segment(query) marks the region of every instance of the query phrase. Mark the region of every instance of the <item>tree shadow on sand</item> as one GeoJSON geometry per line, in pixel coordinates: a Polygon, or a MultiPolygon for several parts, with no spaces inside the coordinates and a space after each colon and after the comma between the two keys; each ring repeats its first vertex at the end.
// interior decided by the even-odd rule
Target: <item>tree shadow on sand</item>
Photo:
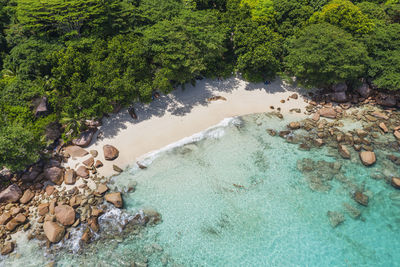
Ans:
{"type": "MultiPolygon", "coordinates": [[[[267,85],[263,83],[249,83],[234,77],[223,80],[216,80],[205,79],[197,81],[195,87],[189,84],[184,87],[179,88],[167,95],[162,94],[156,99],[149,104],[135,103],[134,108],[138,118],[137,120],[132,119],[126,108],[116,114],[112,114],[105,120],[103,120],[103,125],[101,128],[101,133],[104,138],[111,138],[117,135],[121,130],[126,129],[128,124],[136,124],[150,119],[153,117],[161,117],[167,113],[177,116],[183,116],[191,112],[195,106],[209,106],[208,98],[219,95],[219,93],[229,93],[245,85],[245,89],[250,91],[257,90],[262,90],[272,94],[288,91],[295,91],[302,95],[306,96],[306,91],[290,85],[278,78],[271,83],[267,85]]],[[[93,140],[97,139],[98,132],[93,140]]]]}

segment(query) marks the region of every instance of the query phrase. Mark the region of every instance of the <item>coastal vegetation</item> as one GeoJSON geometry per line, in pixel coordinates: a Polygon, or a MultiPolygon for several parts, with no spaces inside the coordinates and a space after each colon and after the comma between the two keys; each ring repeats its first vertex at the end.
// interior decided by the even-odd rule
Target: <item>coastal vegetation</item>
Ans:
{"type": "Polygon", "coordinates": [[[272,80],[275,76],[294,77],[302,86],[330,88],[339,83],[346,83],[353,87],[363,79],[376,89],[396,91],[400,88],[400,2],[396,0],[349,1],[341,0],[163,0],[0,0],[0,164],[16,172],[37,161],[59,133],[66,142],[72,140],[88,127],[87,121],[97,119],[123,106],[127,106],[137,102],[150,102],[155,92],[167,93],[187,83],[195,83],[197,79],[204,77],[227,77],[237,72],[250,81],[272,80]]]}

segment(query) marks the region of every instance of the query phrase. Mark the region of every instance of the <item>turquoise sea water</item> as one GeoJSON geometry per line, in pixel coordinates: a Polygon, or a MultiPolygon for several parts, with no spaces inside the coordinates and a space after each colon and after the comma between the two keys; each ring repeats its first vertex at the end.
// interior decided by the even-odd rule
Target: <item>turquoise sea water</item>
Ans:
{"type": "MultiPolygon", "coordinates": [[[[122,238],[94,243],[90,249],[80,254],[61,252],[54,257],[60,266],[130,266],[134,262],[148,262],[149,266],[400,266],[400,257],[398,250],[400,243],[400,193],[383,180],[371,178],[385,171],[385,175],[400,175],[395,168],[386,168],[391,162],[384,161],[384,151],[377,151],[378,163],[370,168],[363,167],[356,153],[352,152],[352,160],[343,160],[327,147],[305,151],[299,150],[298,145],[289,143],[278,136],[270,136],[266,130],[272,128],[277,130],[285,128],[287,122],[265,114],[259,114],[231,120],[227,126],[214,128],[202,134],[206,139],[196,138],[191,142],[159,153],[146,170],[132,168],[114,178],[111,187],[123,190],[137,183],[136,191],[124,195],[127,213],[134,214],[142,209],[156,209],[162,216],[162,223],[147,228],[138,235],[127,233],[122,238]],[[356,188],[363,188],[369,197],[368,208],[358,204],[350,197],[356,188]],[[331,227],[328,211],[342,213],[345,221],[336,227],[331,227]],[[315,170],[305,173],[298,170],[307,157],[316,166],[315,170]],[[324,190],[316,190],[309,183],[324,176],[324,190]],[[345,205],[349,205],[362,212],[359,218],[350,217],[345,205]]],[[[31,266],[47,260],[37,251],[31,260],[31,266]]],[[[30,265],[24,255],[17,260],[7,261],[7,265],[18,264],[30,265]]]]}

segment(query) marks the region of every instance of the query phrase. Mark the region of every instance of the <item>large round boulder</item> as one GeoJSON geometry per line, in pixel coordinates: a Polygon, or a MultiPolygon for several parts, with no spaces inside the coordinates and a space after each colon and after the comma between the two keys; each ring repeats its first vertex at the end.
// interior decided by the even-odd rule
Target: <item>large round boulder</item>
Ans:
{"type": "Polygon", "coordinates": [[[1,192],[0,193],[0,203],[13,203],[18,201],[22,196],[22,192],[20,188],[15,184],[9,185],[6,189],[1,192]]]}
{"type": "Polygon", "coordinates": [[[69,226],[73,224],[75,221],[75,210],[71,207],[67,205],[61,205],[56,207],[55,208],[55,215],[58,222],[65,226],[69,226]]]}
{"type": "Polygon", "coordinates": [[[112,160],[116,159],[119,155],[119,153],[118,149],[111,145],[105,145],[104,147],[103,145],[104,158],[107,160],[112,160]]]}
{"type": "Polygon", "coordinates": [[[64,236],[65,232],[65,228],[57,223],[55,222],[50,221],[46,221],[43,226],[44,232],[49,241],[53,243],[58,243],[64,236]]]}
{"type": "Polygon", "coordinates": [[[363,151],[359,153],[360,158],[362,162],[365,166],[369,166],[373,165],[376,161],[376,157],[374,152],[370,151],[363,151]]]}

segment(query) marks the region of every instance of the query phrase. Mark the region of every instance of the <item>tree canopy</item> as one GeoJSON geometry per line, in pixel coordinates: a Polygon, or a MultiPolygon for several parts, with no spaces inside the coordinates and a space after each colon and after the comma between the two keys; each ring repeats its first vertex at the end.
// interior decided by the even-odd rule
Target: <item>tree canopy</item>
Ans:
{"type": "Polygon", "coordinates": [[[364,78],[380,89],[399,90],[400,55],[399,40],[400,4],[398,0],[297,0],[43,0],[0,0],[0,124],[0,167],[4,165],[19,170],[36,161],[48,145],[46,130],[50,125],[61,125],[60,130],[65,142],[69,141],[85,129],[85,120],[99,118],[121,106],[127,106],[139,101],[150,102],[155,91],[167,93],[188,83],[195,83],[199,77],[225,77],[236,73],[249,81],[264,81],[277,75],[292,76],[308,87],[328,87],[337,82],[354,82],[364,78]],[[35,112],[38,102],[45,101],[47,112],[39,115],[35,112]]]}

